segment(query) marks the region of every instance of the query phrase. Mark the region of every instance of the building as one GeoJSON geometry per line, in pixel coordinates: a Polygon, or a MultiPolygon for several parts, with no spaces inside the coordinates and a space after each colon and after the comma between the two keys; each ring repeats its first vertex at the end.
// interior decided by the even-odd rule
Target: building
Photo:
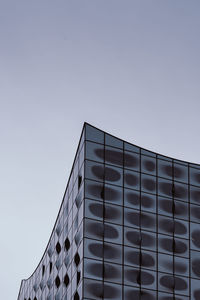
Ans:
{"type": "Polygon", "coordinates": [[[56,222],[45,252],[38,266],[30,278],[22,281],[19,294],[18,300],[44,300],[59,299],[71,300],[94,299],[137,300],[179,300],[200,299],[200,166],[160,155],[133,145],[110,135],[86,123],[84,126],[71,173],[56,222]]]}

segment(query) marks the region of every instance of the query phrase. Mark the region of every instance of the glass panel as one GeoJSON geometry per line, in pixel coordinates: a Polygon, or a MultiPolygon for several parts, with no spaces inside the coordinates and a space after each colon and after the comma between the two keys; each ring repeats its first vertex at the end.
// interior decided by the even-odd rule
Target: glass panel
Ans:
{"type": "Polygon", "coordinates": [[[105,134],[105,144],[110,146],[119,148],[123,149],[123,141],[117,138],[107,134],[105,134]]]}
{"type": "Polygon", "coordinates": [[[120,185],[121,187],[123,180],[123,170],[119,168],[115,167],[111,167],[111,166],[97,163],[86,160],[86,165],[85,174],[86,178],[101,181],[109,182],[113,184],[120,185]]]}
{"type": "Polygon", "coordinates": [[[157,300],[157,295],[156,291],[150,291],[152,290],[134,288],[126,286],[124,288],[124,299],[127,300],[157,300]]]}
{"type": "Polygon", "coordinates": [[[196,300],[199,300],[200,294],[200,293],[199,278],[198,280],[192,279],[191,280],[191,291],[192,289],[191,294],[193,298],[191,299],[194,300],[192,299],[196,300]]]}
{"type": "Polygon", "coordinates": [[[191,251],[191,276],[194,278],[198,278],[196,279],[200,278],[200,252],[195,251],[191,251]]]}
{"type": "Polygon", "coordinates": [[[96,141],[94,142],[102,143],[103,145],[104,141],[104,132],[100,131],[100,130],[93,127],[87,124],[86,125],[86,139],[92,141],[96,141]]]}
{"type": "Polygon", "coordinates": [[[142,192],[141,195],[141,209],[145,211],[156,212],[156,196],[154,195],[149,194],[145,193],[142,192]]]}
{"type": "Polygon", "coordinates": [[[188,237],[188,223],[180,220],[160,216],[158,217],[159,227],[159,232],[162,233],[162,232],[171,235],[180,236],[186,238],[188,237]]]}
{"type": "Polygon", "coordinates": [[[91,142],[86,142],[85,147],[86,147],[85,151],[86,149],[86,159],[88,159],[100,162],[102,162],[103,164],[104,160],[104,147],[105,146],[101,145],[91,142]]]}
{"type": "Polygon", "coordinates": [[[118,166],[123,166],[123,151],[107,146],[105,148],[105,161],[110,164],[112,164],[118,166]]]}
{"type": "Polygon", "coordinates": [[[122,280],[122,267],[116,264],[112,264],[94,260],[89,259],[85,259],[84,262],[84,276],[88,278],[100,280],[109,281],[115,283],[121,284],[122,280]]]}
{"type": "Polygon", "coordinates": [[[156,173],[156,159],[154,158],[149,157],[142,155],[141,158],[141,171],[144,173],[148,173],[152,175],[155,175],[156,173]]]}
{"type": "Polygon", "coordinates": [[[122,286],[120,285],[109,283],[105,283],[102,281],[98,281],[86,279],[84,281],[84,295],[86,298],[93,299],[97,300],[102,299],[102,294],[105,300],[109,300],[108,299],[122,300],[122,286]]]}
{"type": "Polygon", "coordinates": [[[190,220],[196,222],[200,223],[200,206],[191,204],[190,207],[190,220]]]}
{"type": "Polygon", "coordinates": [[[156,191],[156,177],[148,175],[146,175],[142,174],[142,191],[145,191],[151,193],[155,193],[156,191]]]}
{"type": "Polygon", "coordinates": [[[158,274],[159,278],[159,284],[158,286],[159,290],[173,293],[173,291],[174,291],[179,294],[189,295],[189,279],[184,277],[175,276],[168,274],[158,274]]]}
{"type": "Polygon", "coordinates": [[[192,186],[190,186],[190,202],[200,205],[200,188],[192,186]]]}
{"type": "Polygon", "coordinates": [[[135,191],[130,189],[124,189],[124,206],[128,207],[133,208],[139,209],[140,207],[140,193],[139,191],[135,191]]]}
{"type": "Polygon", "coordinates": [[[131,209],[125,208],[125,217],[124,222],[125,226],[141,227],[153,231],[157,230],[156,229],[156,215],[148,213],[143,212],[135,211],[131,209]]]}
{"type": "Polygon", "coordinates": [[[104,220],[109,222],[118,224],[122,224],[122,211],[120,207],[118,206],[106,204],[101,203],[103,202],[94,201],[87,199],[85,201],[85,217],[91,218],[97,220],[103,221],[104,220]]]}
{"type": "Polygon", "coordinates": [[[183,219],[188,219],[188,204],[180,201],[174,201],[171,199],[162,197],[158,197],[158,213],[163,215],[167,215],[173,217],[183,219]]]}
{"type": "Polygon", "coordinates": [[[159,253],[158,258],[158,267],[159,271],[163,272],[179,274],[184,276],[188,276],[189,268],[189,260],[184,258],[170,255],[162,254],[159,253]]]}
{"type": "Polygon", "coordinates": [[[155,251],[156,249],[156,235],[157,234],[148,232],[135,230],[130,228],[124,227],[124,244],[133,247],[142,248],[155,251]]]}
{"type": "Polygon", "coordinates": [[[136,189],[136,190],[140,189],[140,174],[136,172],[124,170],[124,186],[130,188],[136,189]]]}
{"type": "Polygon", "coordinates": [[[140,148],[134,145],[130,144],[126,142],[124,144],[124,149],[130,151],[139,153],[140,152],[140,148]]]}
{"type": "Polygon", "coordinates": [[[187,240],[166,236],[159,234],[158,248],[159,252],[165,252],[163,253],[178,255],[176,256],[188,257],[188,240],[187,240]]]}
{"type": "Polygon", "coordinates": [[[188,183],[188,167],[180,164],[175,163],[174,166],[174,180],[181,181],[185,183],[188,183]]]}
{"type": "Polygon", "coordinates": [[[195,168],[190,168],[190,184],[198,186],[200,186],[200,170],[195,168]]]}
{"type": "Polygon", "coordinates": [[[119,264],[123,263],[122,262],[122,246],[109,243],[101,242],[94,240],[85,239],[84,248],[84,253],[85,257],[92,258],[99,260],[102,260],[104,257],[104,261],[115,262],[119,264]]]}
{"type": "Polygon", "coordinates": [[[135,153],[131,153],[126,151],[124,153],[124,167],[128,169],[132,169],[138,171],[139,171],[140,167],[140,155],[135,153]]]}
{"type": "Polygon", "coordinates": [[[152,271],[146,270],[142,270],[137,268],[133,268],[125,266],[124,269],[124,283],[128,285],[139,286],[140,286],[152,289],[156,289],[156,273],[152,271]]]}
{"type": "Polygon", "coordinates": [[[85,219],[85,237],[92,238],[100,240],[104,239],[105,241],[109,241],[114,243],[118,243],[121,244],[122,242],[122,230],[121,226],[113,225],[115,224],[104,223],[92,221],[88,219],[85,219]]]}
{"type": "Polygon", "coordinates": [[[191,244],[191,248],[196,250],[200,250],[200,231],[199,224],[196,224],[191,222],[190,227],[190,234],[191,244]]]}
{"type": "Polygon", "coordinates": [[[170,162],[162,160],[159,159],[158,162],[158,176],[160,177],[169,178],[167,179],[172,179],[172,162],[170,162]]]}
{"type": "Polygon", "coordinates": [[[129,247],[125,247],[124,250],[124,263],[131,266],[144,268],[154,270],[156,269],[156,253],[142,250],[138,249],[133,249],[129,247]]]}
{"type": "Polygon", "coordinates": [[[141,149],[141,154],[143,154],[149,156],[156,157],[156,154],[153,152],[143,149],[141,149]]]}
{"type": "Polygon", "coordinates": [[[105,184],[105,186],[102,184],[94,181],[88,180],[86,180],[85,183],[85,194],[87,198],[92,198],[98,200],[104,200],[109,203],[113,203],[111,202],[121,205],[122,203],[123,198],[122,195],[122,188],[105,184]]]}

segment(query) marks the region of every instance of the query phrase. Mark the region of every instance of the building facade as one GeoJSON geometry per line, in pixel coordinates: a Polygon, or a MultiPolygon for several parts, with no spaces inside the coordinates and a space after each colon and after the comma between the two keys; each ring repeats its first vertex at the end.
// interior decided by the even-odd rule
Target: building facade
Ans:
{"type": "Polygon", "coordinates": [[[85,122],[71,173],[57,219],[45,252],[38,266],[32,275],[26,280],[22,280],[18,300],[80,300],[84,299],[147,300],[200,300],[200,166],[160,155],[136,146],[110,135],[90,125],[85,122]]]}

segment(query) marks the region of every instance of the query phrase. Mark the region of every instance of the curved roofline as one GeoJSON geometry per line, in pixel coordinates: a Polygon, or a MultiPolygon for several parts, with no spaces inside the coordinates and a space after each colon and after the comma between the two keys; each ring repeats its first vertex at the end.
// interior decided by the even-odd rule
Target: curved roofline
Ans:
{"type": "Polygon", "coordinates": [[[199,169],[200,167],[200,163],[195,163],[188,161],[175,158],[170,156],[164,155],[160,153],[147,149],[132,143],[120,138],[118,138],[118,137],[107,132],[86,122],[85,121],[84,125],[88,125],[92,127],[97,130],[102,131],[102,132],[107,134],[123,142],[131,145],[141,149],[141,150],[145,150],[145,151],[153,153],[153,154],[161,156],[166,158],[167,159],[175,160],[181,163],[197,166],[199,169]]]}

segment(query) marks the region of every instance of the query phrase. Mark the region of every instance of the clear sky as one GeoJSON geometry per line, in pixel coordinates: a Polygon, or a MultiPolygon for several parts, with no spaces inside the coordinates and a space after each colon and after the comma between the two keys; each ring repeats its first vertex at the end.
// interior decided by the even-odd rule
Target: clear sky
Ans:
{"type": "Polygon", "coordinates": [[[12,300],[17,298],[21,279],[28,277],[34,270],[43,254],[55,221],[71,168],[84,120],[110,133],[148,149],[181,159],[200,163],[200,13],[200,0],[42,0],[0,0],[0,172],[0,271],[1,299],[12,300]]]}

